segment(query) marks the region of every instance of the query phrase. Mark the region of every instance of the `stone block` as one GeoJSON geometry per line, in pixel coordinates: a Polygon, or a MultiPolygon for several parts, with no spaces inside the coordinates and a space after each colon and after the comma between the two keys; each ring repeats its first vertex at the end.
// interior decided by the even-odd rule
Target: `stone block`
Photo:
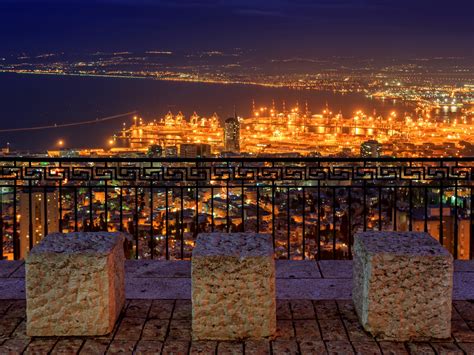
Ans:
{"type": "Polygon", "coordinates": [[[192,258],[192,320],[193,340],[223,340],[260,339],[274,336],[276,329],[275,272],[274,255],[271,236],[266,234],[246,233],[212,233],[198,235],[192,258]]]}
{"type": "Polygon", "coordinates": [[[365,329],[380,339],[403,341],[418,341],[449,338],[451,330],[451,318],[453,279],[453,259],[449,252],[427,233],[419,232],[365,232],[356,234],[354,244],[353,291],[352,297],[360,322],[365,329]]]}
{"type": "Polygon", "coordinates": [[[26,260],[27,333],[30,336],[98,336],[110,333],[125,303],[124,260],[124,234],[103,232],[91,233],[80,232],[67,234],[59,233],[50,234],[32,249],[26,260]]]}

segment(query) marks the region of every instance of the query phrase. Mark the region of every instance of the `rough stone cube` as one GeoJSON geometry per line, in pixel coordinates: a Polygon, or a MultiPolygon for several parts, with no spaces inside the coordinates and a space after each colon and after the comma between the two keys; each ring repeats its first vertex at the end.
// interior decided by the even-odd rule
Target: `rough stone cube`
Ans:
{"type": "Polygon", "coordinates": [[[275,269],[274,255],[271,236],[266,234],[246,233],[211,233],[209,234],[199,234],[192,257],[192,327],[194,339],[219,340],[254,339],[272,337],[276,332],[275,269]]]}
{"type": "Polygon", "coordinates": [[[32,336],[98,336],[110,333],[125,303],[124,260],[124,234],[103,232],[91,233],[51,233],[32,249],[26,260],[27,335],[32,336]]]}
{"type": "Polygon", "coordinates": [[[453,259],[449,252],[427,233],[419,232],[364,232],[356,235],[354,245],[353,288],[353,300],[360,322],[365,329],[381,339],[401,341],[418,341],[449,338],[451,333],[451,319],[453,276],[453,259]]]}

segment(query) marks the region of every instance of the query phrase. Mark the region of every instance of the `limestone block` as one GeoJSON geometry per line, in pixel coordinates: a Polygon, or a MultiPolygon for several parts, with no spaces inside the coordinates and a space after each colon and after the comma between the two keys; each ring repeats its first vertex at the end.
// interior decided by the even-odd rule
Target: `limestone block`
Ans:
{"type": "Polygon", "coordinates": [[[78,232],[65,234],[61,233],[50,234],[32,249],[26,260],[27,335],[32,336],[98,336],[110,333],[125,303],[124,264],[124,234],[103,232],[89,233],[78,232]]]}
{"type": "Polygon", "coordinates": [[[274,336],[276,329],[275,272],[274,256],[271,236],[266,234],[246,233],[210,233],[208,234],[199,234],[192,256],[192,326],[194,339],[221,340],[256,339],[274,336]]]}
{"type": "Polygon", "coordinates": [[[365,232],[356,234],[354,244],[353,288],[353,300],[360,322],[365,329],[381,339],[401,341],[418,341],[449,338],[451,331],[451,319],[453,276],[453,259],[449,252],[427,233],[419,232],[365,232]]]}

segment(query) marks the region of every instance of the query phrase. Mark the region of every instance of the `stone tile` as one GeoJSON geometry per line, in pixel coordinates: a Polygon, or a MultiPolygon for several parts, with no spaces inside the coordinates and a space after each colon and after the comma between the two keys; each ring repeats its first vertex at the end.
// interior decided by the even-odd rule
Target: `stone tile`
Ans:
{"type": "Polygon", "coordinates": [[[244,354],[244,348],[243,343],[237,342],[220,342],[218,345],[217,349],[217,353],[220,355],[235,355],[244,354]]]}
{"type": "Polygon", "coordinates": [[[311,320],[294,320],[294,326],[296,334],[296,338],[299,342],[306,341],[310,341],[321,340],[321,334],[316,320],[315,319],[311,320]]]}
{"type": "Polygon", "coordinates": [[[24,279],[25,277],[25,266],[23,262],[10,276],[10,278],[20,278],[24,279]]]}
{"type": "Polygon", "coordinates": [[[276,260],[275,264],[276,268],[276,278],[307,278],[311,279],[318,278],[322,278],[316,261],[312,260],[276,260]]]}
{"type": "Polygon", "coordinates": [[[191,262],[189,261],[172,260],[168,261],[162,260],[127,260],[125,263],[126,274],[130,275],[130,278],[191,278],[191,262]]]}
{"type": "Polygon", "coordinates": [[[471,330],[467,323],[463,320],[458,320],[456,321],[452,321],[451,323],[452,327],[451,332],[452,330],[452,334],[457,342],[474,342],[474,330],[471,330]]]}
{"type": "Polygon", "coordinates": [[[462,355],[464,354],[462,350],[454,343],[432,343],[432,345],[438,355],[462,355]]]}
{"type": "Polygon", "coordinates": [[[9,308],[3,316],[5,318],[25,318],[26,316],[26,301],[24,300],[15,300],[11,302],[11,306],[9,308]]]}
{"type": "Polygon", "coordinates": [[[248,354],[262,355],[266,355],[270,354],[270,342],[266,340],[249,340],[245,342],[245,353],[248,354]]]}
{"type": "Polygon", "coordinates": [[[32,355],[45,354],[49,353],[53,348],[57,340],[55,339],[47,338],[49,339],[42,338],[38,338],[31,341],[25,351],[24,354],[32,355]]]}
{"type": "Polygon", "coordinates": [[[186,341],[190,341],[191,339],[191,321],[189,320],[175,320],[173,319],[170,324],[170,328],[169,332],[168,339],[173,340],[186,341]]]}
{"type": "Polygon", "coordinates": [[[474,300],[474,273],[468,272],[458,272],[454,273],[453,286],[453,300],[474,300]]]}
{"type": "Polygon", "coordinates": [[[405,343],[395,342],[388,342],[382,341],[380,342],[379,343],[379,347],[380,346],[384,355],[408,355],[408,352],[404,344],[405,343]]]}
{"type": "Polygon", "coordinates": [[[343,300],[351,300],[352,284],[345,279],[276,279],[276,294],[278,299],[289,299],[328,300],[328,299],[343,300]]]}
{"type": "Polygon", "coordinates": [[[295,339],[295,334],[292,321],[286,320],[277,320],[277,324],[276,339],[289,340],[295,339]]]}
{"type": "Polygon", "coordinates": [[[350,343],[346,341],[327,341],[326,344],[328,352],[328,354],[333,355],[343,355],[354,354],[353,348],[352,347],[350,343]]]}
{"type": "Polygon", "coordinates": [[[174,301],[172,300],[153,300],[149,314],[149,318],[166,319],[170,319],[173,309],[174,305],[174,301]]]}
{"type": "Polygon", "coordinates": [[[152,301],[150,300],[131,300],[125,311],[125,315],[126,317],[147,318],[148,314],[152,301]]]}
{"type": "Polygon", "coordinates": [[[141,318],[131,317],[124,317],[120,323],[119,327],[115,335],[114,339],[121,340],[136,340],[140,339],[141,332],[145,322],[145,319],[141,318]]]}
{"type": "Polygon", "coordinates": [[[11,300],[0,300],[0,315],[1,315],[7,311],[11,304],[11,300]]]}
{"type": "Polygon", "coordinates": [[[20,266],[24,264],[23,260],[18,261],[4,260],[0,260],[0,278],[7,278],[11,276],[20,266]]]}
{"type": "Polygon", "coordinates": [[[352,301],[353,300],[338,300],[337,303],[338,307],[342,320],[358,321],[358,317],[356,313],[354,305],[352,301]]]}
{"type": "Polygon", "coordinates": [[[115,323],[114,328],[110,333],[105,335],[99,336],[94,337],[95,339],[108,340],[110,344],[110,342],[114,337],[117,332],[123,318],[123,316],[122,314],[119,318],[119,320],[115,323]]]}
{"type": "Polygon", "coordinates": [[[276,340],[272,342],[272,346],[273,354],[279,354],[277,355],[284,354],[295,354],[295,355],[299,353],[297,341],[287,340],[276,340]]]}
{"type": "Polygon", "coordinates": [[[407,347],[408,349],[410,354],[415,355],[433,355],[436,353],[435,352],[429,343],[407,343],[407,347]]]}
{"type": "Polygon", "coordinates": [[[454,260],[454,272],[474,272],[474,260],[454,260]]]}
{"type": "Polygon", "coordinates": [[[382,355],[382,353],[377,343],[375,342],[352,342],[352,344],[355,350],[355,353],[359,355],[382,355]]]}
{"type": "Polygon", "coordinates": [[[452,318],[451,316],[452,321],[457,320],[455,321],[463,320],[463,319],[460,314],[457,310],[456,307],[455,308],[453,304],[452,311],[452,318]]]}
{"type": "Polygon", "coordinates": [[[0,347],[0,354],[21,354],[25,350],[28,345],[30,341],[29,339],[7,339],[0,347]]]}
{"type": "Polygon", "coordinates": [[[314,312],[313,303],[309,300],[292,300],[291,302],[290,300],[290,305],[293,317],[293,319],[315,319],[316,317],[314,312]]]}
{"type": "Polygon", "coordinates": [[[456,309],[459,313],[462,318],[463,319],[467,321],[474,321],[474,303],[467,301],[454,301],[453,304],[456,309]]]}
{"type": "Polygon", "coordinates": [[[10,335],[16,328],[20,323],[23,320],[20,318],[0,318],[0,338],[8,338],[10,335]]]}
{"type": "Polygon", "coordinates": [[[292,319],[292,316],[290,306],[290,302],[287,300],[277,300],[277,310],[276,308],[277,319],[284,319],[288,320],[292,319]]]}
{"type": "Polygon", "coordinates": [[[142,340],[137,343],[137,345],[134,354],[141,355],[154,355],[154,354],[158,355],[162,352],[161,351],[163,344],[161,341],[150,341],[142,340]]]}
{"type": "Polygon", "coordinates": [[[331,319],[338,318],[341,316],[340,315],[336,301],[330,300],[326,300],[328,301],[314,301],[314,306],[316,310],[316,315],[318,319],[331,319]]]}
{"type": "Polygon", "coordinates": [[[109,340],[103,339],[98,339],[88,338],[90,339],[86,339],[80,351],[81,355],[103,354],[106,352],[109,342],[109,340]]]}
{"type": "Polygon", "coordinates": [[[162,352],[162,355],[183,355],[188,354],[189,346],[189,342],[185,341],[169,340],[164,344],[162,352]]]}
{"type": "Polygon", "coordinates": [[[77,354],[82,345],[84,341],[83,339],[67,338],[69,339],[62,339],[58,340],[51,353],[51,355],[60,354],[77,354]]]}
{"type": "Polygon", "coordinates": [[[352,266],[353,264],[351,260],[322,260],[318,262],[320,267],[323,278],[336,279],[336,278],[345,279],[352,279],[352,266]]]}
{"type": "Polygon", "coordinates": [[[108,349],[107,350],[107,354],[112,354],[123,353],[132,354],[133,351],[136,343],[136,341],[130,340],[113,340],[110,344],[108,349]]]}
{"type": "Polygon", "coordinates": [[[190,300],[177,300],[175,304],[175,307],[172,315],[173,319],[182,320],[187,320],[192,318],[192,305],[190,300]]]}
{"type": "Polygon", "coordinates": [[[149,319],[145,324],[143,330],[141,340],[157,340],[164,341],[166,337],[167,332],[169,323],[169,320],[163,319],[149,319]]]}
{"type": "Polygon", "coordinates": [[[8,300],[19,299],[25,299],[25,279],[4,278],[0,280],[0,299],[8,300]]]}
{"type": "Polygon", "coordinates": [[[361,324],[356,320],[343,320],[343,322],[347,331],[350,341],[355,342],[371,342],[375,341],[373,337],[369,333],[365,331],[361,324]]]}
{"type": "Polygon", "coordinates": [[[318,321],[321,329],[323,339],[330,341],[347,341],[348,339],[343,323],[340,319],[323,319],[318,321]]]}
{"type": "Polygon", "coordinates": [[[174,299],[191,299],[191,280],[187,278],[126,278],[126,282],[125,286],[127,299],[174,299]]]}
{"type": "Polygon", "coordinates": [[[459,343],[458,345],[461,349],[465,351],[465,353],[469,355],[474,354],[474,343],[459,343]]]}
{"type": "Polygon", "coordinates": [[[11,337],[15,339],[29,339],[31,338],[26,335],[26,320],[23,320],[15,329],[11,337]]]}
{"type": "Polygon", "coordinates": [[[212,355],[216,354],[217,342],[213,341],[193,341],[191,345],[190,352],[190,354],[196,355],[199,354],[208,355],[212,355]]]}
{"type": "Polygon", "coordinates": [[[299,343],[300,351],[301,355],[323,354],[327,354],[326,348],[324,342],[322,341],[303,341],[299,343]]]}

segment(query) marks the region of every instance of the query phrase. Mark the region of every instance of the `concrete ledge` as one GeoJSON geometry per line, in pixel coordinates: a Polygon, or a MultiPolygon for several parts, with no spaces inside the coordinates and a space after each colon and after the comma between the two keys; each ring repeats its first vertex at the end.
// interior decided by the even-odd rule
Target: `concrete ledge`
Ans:
{"type": "MultiPolygon", "coordinates": [[[[350,300],[351,296],[352,260],[324,260],[319,262],[311,261],[295,261],[277,260],[276,265],[277,281],[276,279],[277,299],[350,300]]],[[[190,282],[190,261],[133,260],[126,260],[126,299],[191,299],[190,282]]],[[[25,299],[24,282],[24,266],[22,261],[0,261],[0,299],[25,299]]],[[[455,263],[453,300],[474,300],[474,261],[468,261],[456,260],[455,263]]]]}

